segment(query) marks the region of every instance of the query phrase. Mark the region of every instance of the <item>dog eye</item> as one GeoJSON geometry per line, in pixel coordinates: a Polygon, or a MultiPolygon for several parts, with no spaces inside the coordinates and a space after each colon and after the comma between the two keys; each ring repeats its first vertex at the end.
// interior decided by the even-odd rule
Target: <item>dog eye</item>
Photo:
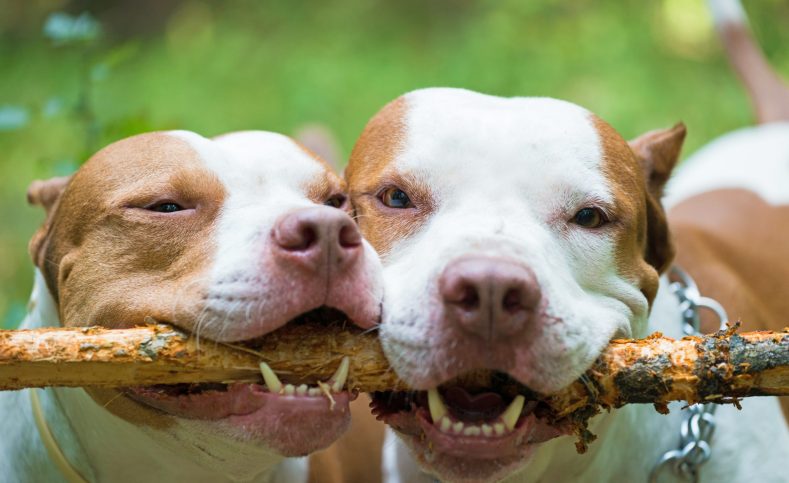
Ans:
{"type": "Polygon", "coordinates": [[[183,210],[183,207],[176,203],[170,202],[164,202],[152,206],[148,208],[149,210],[162,213],[171,213],[183,210]]]}
{"type": "Polygon", "coordinates": [[[398,188],[392,187],[384,191],[381,196],[381,200],[383,204],[389,207],[399,209],[412,208],[413,204],[406,193],[398,188]]]}
{"type": "Polygon", "coordinates": [[[584,228],[598,228],[607,222],[606,216],[600,209],[587,207],[580,210],[574,215],[572,222],[584,228]]]}
{"type": "Polygon", "coordinates": [[[330,206],[336,208],[340,208],[344,205],[346,201],[346,196],[339,194],[332,196],[325,201],[324,205],[330,206]]]}

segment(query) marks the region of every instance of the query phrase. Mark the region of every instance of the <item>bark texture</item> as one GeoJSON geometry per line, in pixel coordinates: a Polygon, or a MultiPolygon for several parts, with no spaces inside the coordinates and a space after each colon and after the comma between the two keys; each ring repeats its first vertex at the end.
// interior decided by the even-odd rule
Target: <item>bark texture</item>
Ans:
{"type": "MultiPolygon", "coordinates": [[[[52,386],[97,386],[114,387],[157,384],[228,382],[262,382],[258,363],[265,360],[285,384],[313,383],[329,379],[344,356],[350,356],[349,389],[367,392],[408,389],[390,368],[375,335],[363,333],[356,328],[338,323],[333,325],[291,324],[268,335],[253,344],[233,345],[197,340],[169,326],[153,325],[128,329],[70,328],[0,331],[0,389],[52,386]]],[[[660,407],[671,401],[704,402],[732,402],[741,397],[765,395],[789,395],[789,328],[781,332],[753,332],[738,334],[733,331],[676,340],[656,334],[641,340],[614,340],[583,378],[556,394],[541,398],[556,420],[575,414],[633,403],[652,403],[660,407]]]]}

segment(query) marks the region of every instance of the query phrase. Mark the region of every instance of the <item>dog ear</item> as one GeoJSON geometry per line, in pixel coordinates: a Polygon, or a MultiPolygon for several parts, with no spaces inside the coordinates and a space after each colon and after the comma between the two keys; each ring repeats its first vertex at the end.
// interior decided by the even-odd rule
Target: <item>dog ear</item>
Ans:
{"type": "Polygon", "coordinates": [[[29,252],[35,264],[40,268],[43,266],[44,250],[45,241],[49,232],[52,215],[56,208],[62,194],[71,179],[71,176],[57,177],[46,180],[37,180],[32,182],[27,191],[27,199],[29,204],[43,207],[46,212],[46,218],[42,226],[36,231],[29,244],[29,252]]]}
{"type": "Polygon", "coordinates": [[[631,149],[640,162],[645,178],[647,190],[647,244],[645,256],[646,261],[661,273],[667,269],[674,257],[674,248],[669,234],[667,217],[661,203],[664,187],[677,163],[686,134],[686,128],[683,123],[679,123],[671,128],[647,132],[629,143],[631,149]]]}
{"type": "Polygon", "coordinates": [[[340,162],[341,158],[339,144],[335,135],[326,127],[320,124],[306,124],[298,129],[294,134],[294,138],[303,146],[315,154],[328,164],[335,173],[341,175],[340,168],[340,162]]]}

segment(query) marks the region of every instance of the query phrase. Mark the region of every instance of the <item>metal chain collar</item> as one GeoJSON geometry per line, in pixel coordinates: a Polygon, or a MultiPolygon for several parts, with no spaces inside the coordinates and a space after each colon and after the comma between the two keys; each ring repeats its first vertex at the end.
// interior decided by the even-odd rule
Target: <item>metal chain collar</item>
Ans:
{"type": "MultiPolygon", "coordinates": [[[[649,483],[657,483],[659,474],[667,469],[681,480],[689,482],[699,482],[699,469],[711,456],[710,442],[716,427],[714,416],[717,404],[691,404],[686,413],[680,428],[680,439],[678,448],[664,453],[655,464],[649,476],[649,483]]],[[[693,279],[679,267],[674,266],[670,269],[669,278],[672,282],[668,288],[679,299],[682,318],[683,333],[687,336],[701,335],[699,310],[703,308],[713,311],[720,321],[720,330],[727,329],[728,317],[722,305],[714,300],[701,295],[693,279]]]]}

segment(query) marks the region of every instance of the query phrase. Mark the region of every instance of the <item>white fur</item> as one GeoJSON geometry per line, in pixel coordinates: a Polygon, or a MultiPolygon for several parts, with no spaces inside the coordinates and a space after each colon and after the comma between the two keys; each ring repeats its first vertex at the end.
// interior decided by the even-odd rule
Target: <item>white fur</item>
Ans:
{"type": "Polygon", "coordinates": [[[202,162],[218,176],[228,193],[218,221],[216,248],[209,281],[207,302],[197,330],[198,335],[204,335],[216,340],[238,340],[236,330],[243,330],[245,320],[255,315],[260,308],[274,306],[277,294],[270,289],[275,286],[255,260],[256,255],[261,258],[267,242],[267,238],[278,216],[291,210],[312,206],[301,188],[321,172],[321,167],[289,138],[283,135],[267,132],[242,132],[223,135],[212,141],[191,132],[181,131],[170,133],[188,142],[199,154],[202,162]]]}
{"type": "MultiPolygon", "coordinates": [[[[396,170],[427,184],[434,191],[436,208],[428,223],[409,239],[399,241],[386,262],[384,275],[387,293],[382,339],[393,366],[404,379],[417,377],[430,357],[428,307],[436,301],[430,283],[452,257],[468,252],[503,254],[526,260],[534,268],[555,312],[563,318],[557,333],[541,341],[547,352],[566,343],[569,348],[566,366],[538,368],[552,377],[545,386],[565,384],[579,375],[613,334],[642,336],[657,330],[675,337],[682,336],[678,304],[664,277],[647,326],[644,299],[615,274],[611,240],[591,238],[582,233],[566,238],[558,236],[550,214],[558,212],[567,217],[587,195],[608,201],[610,193],[600,169],[600,142],[585,110],[564,102],[545,99],[503,99],[452,89],[428,89],[408,95],[405,146],[392,162],[396,170]]],[[[586,455],[577,455],[570,436],[541,443],[532,459],[504,481],[511,482],[563,481],[584,482],[644,481],[659,455],[677,446],[683,405],[676,402],[668,416],[660,415],[650,405],[630,405],[595,418],[591,428],[599,437],[586,455]]],[[[786,126],[764,126],[725,137],[691,159],[669,189],[670,202],[716,187],[737,186],[753,189],[772,202],[783,202],[789,195],[789,136],[786,126]]],[[[744,400],[742,412],[731,406],[721,406],[715,415],[718,426],[712,445],[712,458],[703,468],[701,482],[786,481],[785,461],[789,450],[789,435],[776,397],[744,400]]],[[[386,482],[429,481],[403,441],[392,442],[391,432],[384,453],[386,482]]]]}
{"type": "MultiPolygon", "coordinates": [[[[207,336],[214,340],[239,340],[239,330],[244,330],[247,321],[263,315],[262,310],[271,310],[282,297],[282,284],[275,283],[270,272],[261,269],[260,263],[272,228],[280,215],[298,209],[316,205],[304,195],[305,188],[321,174],[324,168],[289,137],[277,133],[258,131],[245,131],[226,134],[210,140],[189,131],[173,131],[172,135],[188,142],[208,168],[220,179],[228,194],[219,217],[215,252],[207,288],[207,302],[197,329],[198,336],[207,336]]],[[[380,270],[380,261],[368,242],[364,241],[364,269],[369,274],[377,274],[380,270]]],[[[380,300],[383,289],[378,276],[369,275],[370,284],[367,288],[376,300],[380,300]]]]}
{"type": "Polygon", "coordinates": [[[521,98],[505,99],[457,89],[426,89],[405,95],[408,107],[404,148],[391,163],[393,169],[429,185],[437,208],[417,234],[399,243],[386,260],[384,271],[386,305],[380,337],[398,375],[413,382],[430,369],[432,314],[442,304],[435,294],[437,278],[448,262],[464,254],[495,255],[522,261],[534,270],[548,304],[547,313],[560,322],[546,326],[534,350],[548,355],[564,349],[566,358],[535,356],[532,387],[546,392],[556,390],[575,380],[613,336],[643,335],[648,305],[642,293],[617,273],[614,257],[614,240],[605,233],[584,230],[568,222],[576,212],[591,202],[613,203],[608,184],[601,171],[602,149],[589,112],[568,102],[544,98],[521,98]]]}
{"type": "Polygon", "coordinates": [[[748,21],[742,5],[739,0],[708,0],[709,8],[713,18],[714,24],[719,28],[731,24],[737,25],[740,24],[747,25],[748,21]]]}
{"type": "Polygon", "coordinates": [[[664,204],[668,209],[690,196],[717,189],[736,188],[748,190],[759,194],[766,201],[775,205],[789,204],[789,128],[789,122],[756,126],[739,129],[718,138],[702,148],[679,167],[668,183],[664,204]]]}

